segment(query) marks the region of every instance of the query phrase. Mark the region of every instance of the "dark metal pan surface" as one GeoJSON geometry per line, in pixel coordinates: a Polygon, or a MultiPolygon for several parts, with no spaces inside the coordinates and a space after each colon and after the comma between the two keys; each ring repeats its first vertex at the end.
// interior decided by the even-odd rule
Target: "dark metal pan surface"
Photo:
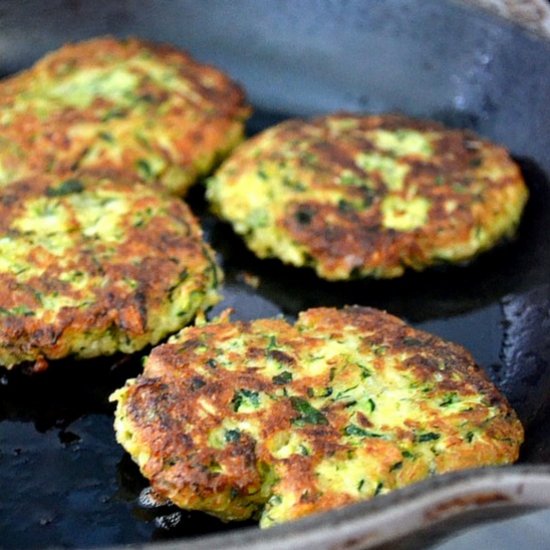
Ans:
{"type": "Polygon", "coordinates": [[[347,544],[354,548],[388,544],[393,548],[418,547],[458,528],[489,518],[503,517],[550,504],[550,156],[550,44],[506,22],[449,1],[434,0],[264,1],[240,0],[91,2],[62,0],[48,2],[7,0],[0,4],[0,74],[11,74],[62,43],[100,34],[134,35],[183,46],[200,59],[221,66],[244,85],[257,111],[249,123],[249,135],[287,117],[341,109],[376,112],[393,111],[434,118],[454,126],[467,127],[509,147],[523,170],[531,195],[517,238],[464,266],[440,268],[392,281],[322,282],[311,273],[255,258],[228,228],[208,214],[200,185],[189,198],[226,272],[225,298],[210,315],[232,306],[238,319],[282,314],[290,318],[311,306],[357,304],[379,307],[468,348],[515,407],[528,433],[519,464],[509,468],[465,472],[439,477],[366,503],[261,532],[252,523],[230,526],[205,515],[151,504],[146,482],[114,438],[109,394],[140,371],[140,356],[54,364],[48,372],[32,376],[20,371],[0,374],[0,548],[95,547],[171,540],[182,545],[193,536],[193,547],[324,548],[347,544]],[[248,285],[249,275],[259,278],[258,288],[248,285]]]}

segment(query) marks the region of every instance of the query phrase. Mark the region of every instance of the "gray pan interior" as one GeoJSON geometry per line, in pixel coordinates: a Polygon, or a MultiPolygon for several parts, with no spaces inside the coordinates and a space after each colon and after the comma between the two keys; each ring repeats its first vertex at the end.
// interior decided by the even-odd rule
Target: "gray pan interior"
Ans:
{"type": "Polygon", "coordinates": [[[243,84],[256,111],[248,127],[251,134],[285,117],[341,110],[368,112],[397,111],[470,128],[508,147],[521,165],[532,195],[517,240],[483,256],[470,265],[410,275],[399,281],[327,284],[317,280],[312,274],[254,259],[228,229],[207,214],[200,187],[189,198],[227,272],[225,300],[216,310],[234,305],[237,317],[250,318],[281,313],[291,318],[304,307],[356,303],[384,308],[419,326],[467,346],[516,408],[528,431],[520,464],[507,468],[463,472],[435,478],[393,494],[262,532],[252,524],[231,528],[201,515],[148,507],[143,498],[144,480],[114,441],[108,393],[139,371],[139,357],[56,365],[46,374],[31,378],[17,371],[0,377],[0,547],[13,548],[111,546],[130,543],[202,548],[227,547],[280,548],[417,548],[476,522],[513,515],[550,504],[550,273],[550,43],[510,23],[455,2],[439,0],[143,0],[109,1],[61,0],[39,1],[5,0],[0,5],[0,73],[4,76],[27,66],[44,53],[64,43],[106,33],[170,42],[189,50],[197,58],[223,68],[243,84]],[[258,275],[261,285],[254,290],[242,281],[245,271],[258,275]]]}

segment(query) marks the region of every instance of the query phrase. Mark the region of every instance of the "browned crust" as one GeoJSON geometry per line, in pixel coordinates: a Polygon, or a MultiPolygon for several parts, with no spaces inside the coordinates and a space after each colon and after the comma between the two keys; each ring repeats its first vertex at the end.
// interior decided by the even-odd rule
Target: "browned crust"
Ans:
{"type": "MultiPolygon", "coordinates": [[[[155,490],[183,507],[200,509],[235,519],[247,518],[272,495],[299,495],[286,520],[355,501],[360,498],[335,487],[331,490],[322,487],[316,469],[323,460],[331,459],[345,461],[358,454],[377,461],[375,474],[386,490],[403,486],[437,472],[515,461],[524,432],[513,410],[465,349],[425,332],[414,329],[395,317],[370,308],[351,307],[340,310],[320,308],[303,312],[293,327],[282,320],[265,320],[250,322],[221,323],[186,329],[177,341],[153,349],[142,376],[128,386],[120,407],[133,436],[150,456],[140,467],[155,490]],[[284,385],[288,394],[281,395],[282,386],[264,373],[261,366],[268,360],[281,361],[285,370],[297,374],[303,357],[316,355],[323,340],[338,341],[351,335],[356,335],[358,349],[367,356],[375,348],[382,351],[370,368],[381,374],[387,368],[388,357],[407,357],[395,365],[395,371],[426,391],[415,405],[416,415],[399,427],[373,426],[365,413],[356,416],[359,427],[388,434],[387,438],[365,438],[359,446],[341,437],[350,421],[349,403],[328,398],[320,411],[328,422],[295,424],[299,416],[292,400],[297,396],[309,401],[313,391],[331,386],[335,369],[341,381],[353,375],[354,365],[340,371],[346,357],[332,357],[320,374],[300,377],[284,385]],[[260,424],[260,436],[255,441],[246,430],[241,431],[241,437],[216,450],[209,442],[209,434],[229,418],[240,419],[251,418],[234,412],[235,394],[241,387],[273,397],[270,407],[253,414],[260,424]],[[481,395],[478,404],[462,412],[439,418],[422,400],[434,402],[455,393],[462,399],[481,395]],[[280,434],[297,430],[311,448],[306,456],[296,453],[284,459],[275,458],[272,451],[280,434]],[[445,436],[446,448],[443,453],[418,444],[419,433],[437,431],[445,436]],[[244,341],[244,351],[230,351],[220,356],[220,348],[236,338],[244,341]],[[265,487],[265,465],[270,465],[277,477],[265,487]],[[479,429],[480,437],[464,439],[464,433],[479,429]],[[204,400],[212,406],[213,414],[204,414],[204,400]],[[223,464],[223,473],[211,466],[223,464]],[[408,451],[416,455],[415,459],[405,457],[408,451]],[[231,368],[224,368],[223,361],[229,361],[231,368]]],[[[368,498],[377,492],[375,483],[361,498],[368,498]]]]}
{"type": "MultiPolygon", "coordinates": [[[[210,165],[237,141],[249,112],[242,89],[218,69],[195,61],[190,55],[172,46],[131,38],[126,40],[104,37],[64,46],[40,60],[31,68],[3,81],[0,85],[0,109],[13,117],[0,125],[4,145],[1,160],[14,179],[36,171],[61,173],[78,169],[109,176],[122,173],[134,179],[149,180],[137,167],[140,160],[154,154],[170,166],[177,166],[188,172],[186,177],[193,178],[205,171],[203,164],[210,165]],[[29,91],[51,86],[68,74],[104,68],[112,70],[139,55],[146,55],[158,65],[173,68],[185,84],[186,90],[169,89],[155,82],[145,71],[135,67],[130,69],[139,79],[134,102],[122,105],[108,96],[97,97],[89,106],[81,107],[49,102],[46,115],[30,108],[27,99],[29,91]],[[105,145],[104,136],[112,135],[121,151],[119,155],[110,155],[102,151],[94,157],[91,151],[105,145]],[[85,128],[85,135],[78,135],[77,130],[85,128]],[[148,141],[136,135],[140,130],[148,141]]],[[[171,191],[183,194],[188,183],[171,191]]]]}
{"type": "MultiPolygon", "coordinates": [[[[252,177],[257,171],[270,166],[271,189],[284,190],[284,203],[273,215],[273,230],[291,246],[301,251],[305,264],[314,267],[320,276],[331,280],[362,276],[389,277],[401,275],[405,268],[422,269],[438,262],[467,260],[514,232],[527,197],[527,190],[518,167],[503,148],[482,139],[471,131],[446,128],[439,123],[390,114],[362,116],[340,113],[308,120],[292,119],[260,134],[239,148],[217,174],[225,186],[233,186],[242,173],[252,177]],[[388,154],[367,137],[372,130],[400,131],[413,129],[429,136],[433,150],[429,157],[411,154],[395,159],[399,165],[409,167],[401,190],[388,191],[381,172],[375,169],[363,170],[355,162],[359,154],[388,154]],[[384,225],[383,201],[390,194],[407,203],[417,196],[430,202],[426,222],[405,231],[384,225]],[[357,125],[352,129],[334,129],[340,121],[352,121],[357,125]],[[285,188],[284,178],[293,179],[302,189],[285,188]],[[344,185],[341,180],[343,174],[362,182],[344,185]],[[488,235],[479,239],[479,245],[469,246],[478,231],[488,235]],[[330,197],[341,196],[338,202],[330,197]]],[[[264,250],[257,241],[250,245],[262,256],[278,255],[277,251],[264,250]]],[[[231,221],[221,200],[215,209],[231,221]]],[[[283,192],[276,191],[275,202],[283,192]]]]}
{"type": "MultiPolygon", "coordinates": [[[[34,276],[24,279],[14,271],[0,271],[0,345],[11,358],[20,357],[20,361],[62,357],[72,352],[79,354],[79,350],[71,349],[71,340],[81,337],[93,339],[107,332],[124,348],[131,348],[132,339],[140,340],[142,347],[148,343],[155,328],[155,316],[182,292],[182,280],[187,280],[186,292],[206,293],[216,286],[217,270],[211,249],[203,242],[201,229],[188,207],[180,200],[165,196],[156,189],[137,184],[127,184],[82,176],[76,181],[72,175],[66,176],[83,185],[81,193],[93,195],[98,192],[122,194],[129,206],[120,223],[123,236],[117,243],[99,242],[84,235],[68,196],[51,197],[50,191],[58,186],[62,179],[46,176],[22,180],[0,190],[0,237],[23,242],[32,242],[33,237],[22,232],[14,224],[23,213],[31,200],[42,197],[65,207],[69,212],[73,243],[60,260],[50,249],[47,241],[30,248],[26,260],[38,270],[34,276]],[[87,303],[77,307],[66,306],[56,311],[50,311],[42,305],[42,296],[82,299],[87,303]],[[75,288],[67,281],[60,280],[61,274],[77,270],[89,278],[91,283],[82,290],[75,288]],[[150,209],[156,213],[142,225],[136,222],[135,216],[150,209]],[[21,314],[10,313],[14,308],[27,310],[21,314]],[[123,283],[132,280],[131,288],[123,283]]],[[[94,342],[84,342],[93,349],[94,342]]],[[[192,315],[192,307],[185,315],[192,315]]],[[[81,355],[87,356],[85,348],[81,355]]]]}

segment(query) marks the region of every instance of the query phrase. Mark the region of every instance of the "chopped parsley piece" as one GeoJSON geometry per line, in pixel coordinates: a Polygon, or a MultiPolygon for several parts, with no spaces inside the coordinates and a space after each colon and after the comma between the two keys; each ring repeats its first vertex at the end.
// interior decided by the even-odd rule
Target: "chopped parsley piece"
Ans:
{"type": "Polygon", "coordinates": [[[299,416],[293,420],[293,425],[302,426],[307,424],[322,425],[320,424],[327,425],[328,421],[325,415],[315,408],[305,400],[299,397],[294,396],[290,398],[292,407],[299,413],[299,416]]]}
{"type": "Polygon", "coordinates": [[[56,197],[63,196],[75,193],[79,193],[83,191],[84,187],[83,183],[79,180],[74,178],[70,178],[62,182],[56,187],[48,187],[46,190],[46,195],[49,197],[56,197]]]}
{"type": "Polygon", "coordinates": [[[365,379],[371,376],[371,371],[365,366],[361,364],[356,365],[358,366],[361,372],[360,377],[361,375],[361,379],[365,379]]]}
{"type": "Polygon", "coordinates": [[[390,468],[390,472],[392,472],[401,469],[403,465],[403,462],[401,461],[398,462],[393,464],[390,468]]]}
{"type": "Polygon", "coordinates": [[[234,411],[238,412],[240,408],[244,407],[253,408],[258,408],[260,404],[259,392],[247,389],[241,389],[236,391],[231,402],[232,402],[234,411]]]}
{"type": "Polygon", "coordinates": [[[272,382],[275,384],[279,385],[283,385],[287,383],[292,382],[293,378],[292,373],[288,371],[283,371],[283,372],[279,374],[272,377],[272,382]]]}
{"type": "Polygon", "coordinates": [[[439,406],[444,407],[451,405],[458,402],[460,400],[459,399],[456,393],[450,393],[450,394],[446,396],[444,400],[439,404],[439,406]]]}
{"type": "Polygon", "coordinates": [[[267,350],[270,351],[277,348],[278,346],[277,340],[275,336],[273,335],[272,334],[269,338],[268,344],[267,346],[267,350]]]}
{"type": "Polygon", "coordinates": [[[152,180],[155,176],[154,172],[150,164],[147,160],[143,159],[138,159],[136,162],[136,166],[139,176],[146,180],[152,180]]]}
{"type": "Polygon", "coordinates": [[[344,430],[345,435],[351,436],[364,437],[379,438],[383,438],[382,434],[377,433],[366,430],[354,424],[349,424],[344,430]]]}
{"type": "Polygon", "coordinates": [[[440,439],[440,434],[439,434],[432,432],[426,432],[428,433],[421,434],[416,437],[417,442],[421,443],[423,442],[434,441],[440,439]]]}
{"type": "Polygon", "coordinates": [[[241,434],[239,430],[237,429],[229,429],[231,430],[226,430],[225,435],[225,441],[228,443],[238,442],[240,440],[241,434]]]}

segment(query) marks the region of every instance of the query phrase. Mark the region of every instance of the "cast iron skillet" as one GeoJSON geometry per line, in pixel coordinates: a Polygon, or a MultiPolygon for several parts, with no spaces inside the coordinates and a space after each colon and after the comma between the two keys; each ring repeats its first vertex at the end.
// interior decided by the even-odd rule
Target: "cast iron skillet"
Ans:
{"type": "Polygon", "coordinates": [[[508,23],[450,1],[434,0],[301,0],[214,0],[38,1],[4,0],[0,7],[0,73],[9,74],[26,66],[45,52],[69,41],[108,33],[170,42],[190,50],[197,58],[221,66],[244,85],[257,112],[248,125],[250,135],[288,116],[305,115],[343,109],[364,112],[398,111],[470,128],[509,147],[521,166],[532,194],[517,239],[464,266],[437,269],[388,282],[324,283],[308,272],[253,258],[231,231],[208,214],[200,186],[189,197],[226,271],[225,300],[211,314],[231,305],[240,319],[280,314],[293,318],[299,310],[318,305],[362,304],[380,307],[469,348],[517,410],[528,432],[519,465],[444,475],[373,500],[261,532],[253,523],[237,526],[152,503],[144,479],[114,439],[109,393],[139,372],[140,356],[82,362],[60,361],[47,372],[33,377],[19,371],[0,376],[0,546],[5,548],[90,547],[169,540],[179,547],[327,548],[420,547],[473,523],[550,505],[550,292],[550,156],[550,44],[508,23]]]}

